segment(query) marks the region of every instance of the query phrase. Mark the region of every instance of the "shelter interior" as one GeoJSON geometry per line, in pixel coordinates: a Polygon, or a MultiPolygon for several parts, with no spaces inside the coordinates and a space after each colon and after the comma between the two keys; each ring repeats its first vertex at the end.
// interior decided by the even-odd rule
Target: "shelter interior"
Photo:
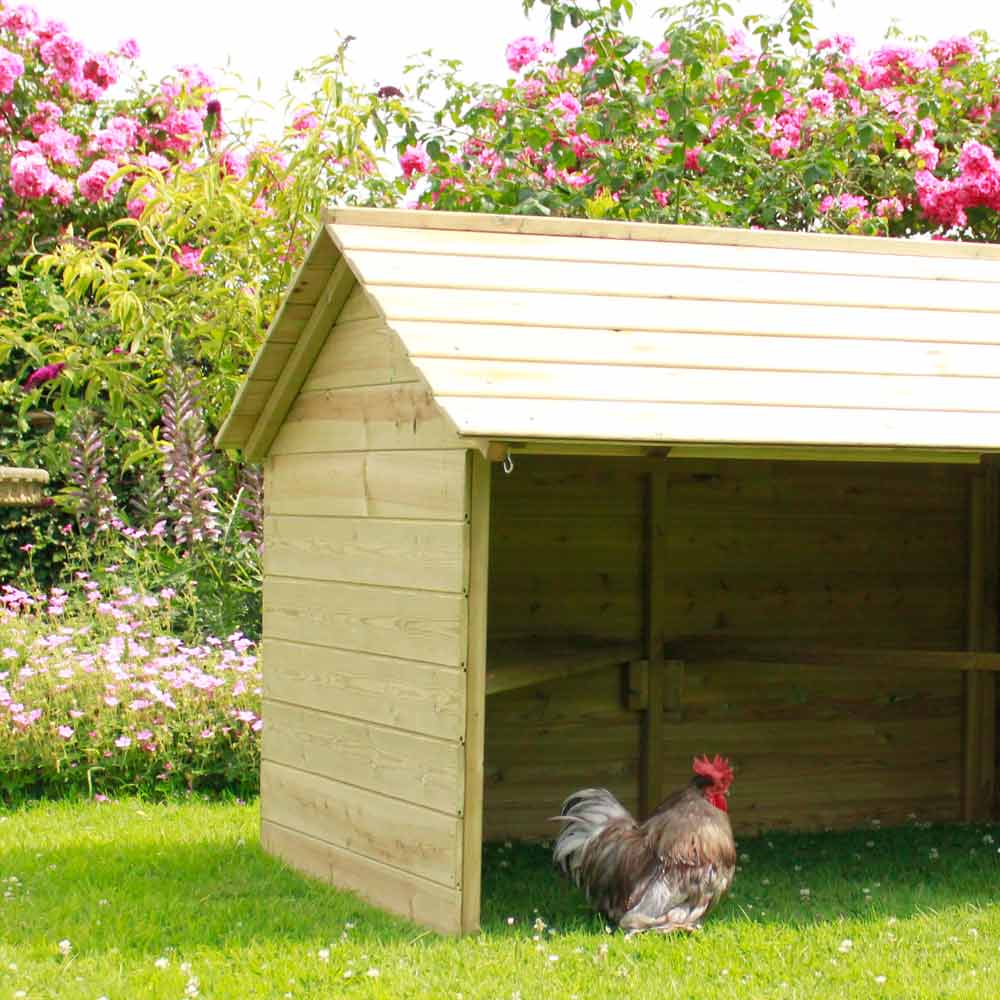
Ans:
{"type": "Polygon", "coordinates": [[[552,836],[551,817],[566,793],[583,785],[605,785],[640,814],[689,777],[692,754],[722,752],[738,762],[731,807],[737,829],[837,827],[878,820],[986,818],[993,812],[995,711],[992,674],[964,650],[992,648],[995,629],[995,552],[993,472],[979,465],[719,459],[704,460],[517,454],[509,475],[499,462],[492,466],[486,701],[484,830],[486,838],[552,836]],[[647,710],[662,698],[662,716],[647,710]]]}

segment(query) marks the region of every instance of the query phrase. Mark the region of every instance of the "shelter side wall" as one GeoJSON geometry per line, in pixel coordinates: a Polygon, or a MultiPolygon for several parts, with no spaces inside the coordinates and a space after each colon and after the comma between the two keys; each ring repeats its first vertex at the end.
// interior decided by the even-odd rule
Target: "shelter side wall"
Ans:
{"type": "MultiPolygon", "coordinates": [[[[693,636],[793,640],[831,647],[958,649],[964,648],[969,471],[962,467],[833,463],[668,460],[665,596],[667,640],[693,636]]],[[[686,664],[667,700],[681,705],[664,716],[664,793],[687,781],[694,753],[727,753],[738,770],[730,806],[737,829],[846,827],[871,818],[903,823],[912,812],[926,819],[957,819],[961,780],[961,673],[893,670],[864,673],[854,668],[727,660],[686,664]]],[[[578,635],[639,641],[642,628],[642,467],[627,459],[527,456],[516,459],[512,475],[494,471],[490,637],[578,635]]],[[[486,704],[486,837],[551,837],[555,827],[547,821],[568,792],[585,785],[606,785],[633,808],[638,792],[640,716],[624,707],[622,670],[615,669],[496,694],[486,704]]]]}
{"type": "Polygon", "coordinates": [[[461,929],[467,631],[468,519],[467,459],[456,438],[424,403],[416,374],[362,292],[354,293],[317,358],[267,458],[265,476],[264,637],[264,735],[262,751],[262,837],[266,848],[296,867],[354,891],[375,904],[448,933],[461,929]]]}

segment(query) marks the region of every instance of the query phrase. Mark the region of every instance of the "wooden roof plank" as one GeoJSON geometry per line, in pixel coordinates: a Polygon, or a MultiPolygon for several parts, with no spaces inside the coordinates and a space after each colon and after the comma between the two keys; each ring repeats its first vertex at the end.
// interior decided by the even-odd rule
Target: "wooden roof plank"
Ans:
{"type": "Polygon", "coordinates": [[[307,325],[289,356],[244,446],[245,455],[251,461],[258,461],[265,457],[268,450],[310,369],[326,340],[339,312],[355,284],[355,277],[342,257],[334,266],[307,325]]]}
{"type": "Polygon", "coordinates": [[[458,255],[491,259],[515,259],[617,264],[719,268],[752,271],[797,271],[814,274],[919,278],[927,280],[1000,282],[1000,260],[958,257],[929,257],[835,249],[818,249],[805,253],[800,249],[772,246],[745,246],[686,241],[677,243],[616,239],[567,239],[555,236],[494,232],[433,230],[345,224],[333,228],[340,245],[348,252],[371,251],[420,253],[427,255],[458,255]]]}
{"type": "Polygon", "coordinates": [[[843,447],[918,447],[936,449],[1000,450],[1000,420],[984,418],[982,413],[856,409],[825,407],[588,400],[541,400],[495,399],[439,395],[435,397],[463,435],[490,438],[560,438],[570,440],[638,441],[645,443],[695,443],[834,446],[843,447]]]}
{"type": "MultiPolygon", "coordinates": [[[[992,313],[1000,316],[1000,284],[993,282],[960,282],[903,276],[843,275],[784,270],[688,267],[684,265],[665,265],[484,257],[379,251],[349,251],[351,263],[360,280],[369,285],[399,285],[438,289],[477,289],[507,292],[599,295],[612,300],[625,297],[650,300],[649,309],[663,308],[669,299],[802,304],[992,313]]],[[[760,252],[754,248],[744,248],[747,259],[760,252]]]]}

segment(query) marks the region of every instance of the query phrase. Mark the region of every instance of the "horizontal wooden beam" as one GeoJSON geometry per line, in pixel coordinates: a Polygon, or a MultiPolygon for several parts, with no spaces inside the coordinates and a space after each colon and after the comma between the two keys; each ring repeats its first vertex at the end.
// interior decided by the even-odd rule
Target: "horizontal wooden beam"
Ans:
{"type": "Polygon", "coordinates": [[[486,696],[510,690],[534,686],[548,681],[595,672],[623,665],[639,658],[642,651],[639,643],[620,643],[594,644],[542,639],[492,640],[487,649],[486,696]]]}
{"type": "Polygon", "coordinates": [[[469,438],[470,445],[484,453],[491,462],[504,462],[509,454],[516,462],[517,455],[569,455],[685,459],[725,459],[775,461],[804,461],[978,465],[983,458],[979,451],[955,451],[934,449],[861,447],[851,448],[791,446],[753,446],[710,444],[652,444],[573,441],[552,439],[540,440],[490,440],[482,438],[469,438]]]}
{"type": "Polygon", "coordinates": [[[739,660],[876,670],[885,668],[930,671],[1000,671],[1000,653],[979,651],[957,651],[841,648],[806,645],[796,642],[719,639],[705,637],[673,641],[666,646],[668,656],[692,663],[706,663],[722,660],[739,660]]]}

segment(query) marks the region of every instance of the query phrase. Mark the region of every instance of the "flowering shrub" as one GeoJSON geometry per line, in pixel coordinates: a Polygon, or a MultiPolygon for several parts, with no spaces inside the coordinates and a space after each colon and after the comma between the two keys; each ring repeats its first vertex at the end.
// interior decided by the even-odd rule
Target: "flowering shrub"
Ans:
{"type": "MultiPolygon", "coordinates": [[[[650,41],[628,34],[623,16],[631,6],[623,0],[584,4],[546,0],[555,37],[567,22],[583,31],[583,40],[561,51],[530,37],[513,40],[505,53],[515,77],[500,88],[449,86],[450,95],[431,121],[410,120],[401,147],[403,173],[420,184],[413,193],[420,208],[543,214],[905,236],[922,233],[961,239],[1000,240],[1000,61],[985,34],[947,39],[928,46],[890,41],[864,56],[847,34],[814,40],[809,0],[791,0],[779,22],[750,15],[736,28],[726,2],[699,0],[662,10],[663,38],[650,41]]],[[[450,71],[425,66],[417,89],[451,80],[450,71]]]]}
{"type": "Polygon", "coordinates": [[[188,791],[254,793],[258,786],[260,715],[260,675],[252,642],[240,633],[187,645],[171,633],[171,604],[178,596],[166,588],[155,594],[109,583],[80,572],[70,592],[57,587],[36,597],[8,585],[0,586],[0,801],[8,803],[30,796],[76,794],[101,797],[127,792],[153,796],[188,791]]]}

